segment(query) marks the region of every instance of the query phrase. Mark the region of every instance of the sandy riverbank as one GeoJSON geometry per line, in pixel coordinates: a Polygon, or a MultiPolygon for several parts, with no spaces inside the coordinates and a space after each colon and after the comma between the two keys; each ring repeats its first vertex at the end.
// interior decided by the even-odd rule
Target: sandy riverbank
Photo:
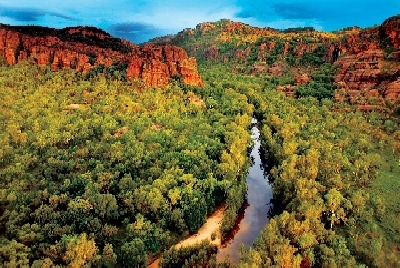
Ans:
{"type": "MultiPolygon", "coordinates": [[[[207,218],[207,220],[199,230],[197,233],[190,236],[183,240],[179,243],[172,247],[178,248],[195,244],[202,241],[202,240],[209,239],[211,242],[211,244],[217,245],[218,247],[221,246],[221,235],[219,230],[223,220],[224,212],[226,208],[225,206],[221,206],[212,214],[207,218]],[[211,235],[213,232],[217,233],[217,238],[212,241],[211,240],[211,235]]],[[[155,268],[159,266],[160,259],[158,259],[148,266],[151,268],[155,268]]]]}

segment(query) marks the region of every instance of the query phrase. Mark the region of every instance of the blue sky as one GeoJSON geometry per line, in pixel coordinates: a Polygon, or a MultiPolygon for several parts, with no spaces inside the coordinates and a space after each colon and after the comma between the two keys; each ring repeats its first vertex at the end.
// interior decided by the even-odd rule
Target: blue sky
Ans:
{"type": "Polygon", "coordinates": [[[334,1],[310,0],[271,0],[267,1],[259,0],[204,0],[200,1],[188,0],[154,0],[150,1],[140,0],[116,0],[112,1],[100,0],[66,0],[62,1],[48,0],[0,0],[0,22],[15,25],[35,25],[59,28],[81,25],[99,27],[115,36],[127,39],[137,43],[143,42],[153,37],[176,33],[185,28],[193,28],[199,23],[209,21],[213,22],[223,18],[244,22],[254,26],[280,28],[312,26],[319,30],[331,31],[350,26],[366,27],[381,23],[388,17],[400,14],[400,0],[338,0],[334,1]]]}

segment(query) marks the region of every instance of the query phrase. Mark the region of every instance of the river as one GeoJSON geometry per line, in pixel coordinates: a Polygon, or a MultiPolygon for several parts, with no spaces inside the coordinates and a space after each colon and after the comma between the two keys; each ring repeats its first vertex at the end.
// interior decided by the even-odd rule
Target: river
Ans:
{"type": "Polygon", "coordinates": [[[248,189],[247,194],[247,202],[239,214],[237,222],[231,234],[218,251],[217,256],[217,262],[223,262],[225,258],[228,254],[231,263],[237,263],[239,250],[241,244],[248,246],[252,246],[254,239],[258,236],[260,232],[269,221],[269,211],[271,208],[270,200],[272,199],[272,188],[264,172],[260,154],[260,133],[257,127],[257,121],[254,117],[252,120],[252,138],[254,141],[254,146],[251,152],[251,156],[253,159],[253,164],[248,173],[247,178],[248,189]]]}

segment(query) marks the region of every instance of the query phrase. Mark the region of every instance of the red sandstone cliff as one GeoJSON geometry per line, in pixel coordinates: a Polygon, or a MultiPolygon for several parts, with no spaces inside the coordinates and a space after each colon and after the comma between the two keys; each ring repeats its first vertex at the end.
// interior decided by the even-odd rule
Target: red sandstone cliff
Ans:
{"type": "MultiPolygon", "coordinates": [[[[337,101],[347,101],[358,106],[358,110],[369,110],[381,107],[389,107],[400,102],[400,16],[396,16],[388,19],[380,26],[361,30],[359,29],[354,29],[348,33],[347,37],[340,39],[335,43],[327,41],[324,45],[326,53],[325,52],[324,61],[331,62],[334,48],[338,46],[342,52],[339,58],[335,63],[339,67],[338,72],[335,77],[335,81],[338,87],[335,93],[335,97],[337,101]],[[390,102],[392,105],[387,106],[390,102]]],[[[295,55],[298,56],[302,53],[312,51],[315,44],[300,44],[293,50],[299,52],[295,55]]],[[[285,92],[287,96],[293,96],[295,88],[292,84],[287,86],[279,86],[276,90],[285,92]]],[[[311,80],[304,76],[295,77],[295,84],[302,84],[307,83],[311,80]]],[[[274,43],[263,43],[260,52],[271,50],[274,46],[274,43]]],[[[286,54],[285,50],[281,53],[286,54]]]]}
{"type": "Polygon", "coordinates": [[[167,85],[171,77],[180,74],[183,82],[190,85],[202,86],[202,82],[198,72],[195,58],[190,58],[184,49],[172,46],[163,46],[147,45],[140,47],[130,42],[114,38],[104,31],[90,27],[65,28],[60,30],[38,27],[0,27],[0,56],[5,58],[8,64],[13,64],[29,58],[33,59],[40,65],[50,65],[53,71],[65,68],[71,68],[84,73],[88,72],[94,67],[102,65],[109,66],[116,62],[125,62],[128,66],[126,71],[128,79],[135,81],[141,79],[147,86],[160,87],[167,85]]]}
{"type": "Polygon", "coordinates": [[[389,100],[393,103],[400,103],[400,16],[396,16],[388,19],[379,27],[368,29],[352,35],[347,39],[345,56],[338,59],[339,71],[335,78],[339,88],[336,93],[336,100],[342,100],[346,99],[353,103],[363,105],[373,104],[378,105],[383,104],[385,100],[389,100]]]}

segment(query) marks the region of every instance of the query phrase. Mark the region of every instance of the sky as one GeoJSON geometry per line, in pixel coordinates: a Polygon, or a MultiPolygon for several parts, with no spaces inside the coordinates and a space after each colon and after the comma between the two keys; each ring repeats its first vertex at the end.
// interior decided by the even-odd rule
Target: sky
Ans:
{"type": "Polygon", "coordinates": [[[144,42],[151,38],[176,33],[185,28],[195,28],[200,22],[213,22],[223,19],[247,23],[252,26],[282,29],[293,27],[313,27],[318,30],[332,31],[351,26],[368,27],[380,24],[389,17],[400,14],[400,0],[338,0],[334,1],[312,0],[203,0],[199,1],[191,0],[115,0],[111,1],[101,0],[66,0],[62,1],[48,0],[0,0],[0,23],[15,25],[33,25],[60,28],[71,26],[92,26],[100,28],[117,37],[124,38],[136,43],[144,42]]]}

